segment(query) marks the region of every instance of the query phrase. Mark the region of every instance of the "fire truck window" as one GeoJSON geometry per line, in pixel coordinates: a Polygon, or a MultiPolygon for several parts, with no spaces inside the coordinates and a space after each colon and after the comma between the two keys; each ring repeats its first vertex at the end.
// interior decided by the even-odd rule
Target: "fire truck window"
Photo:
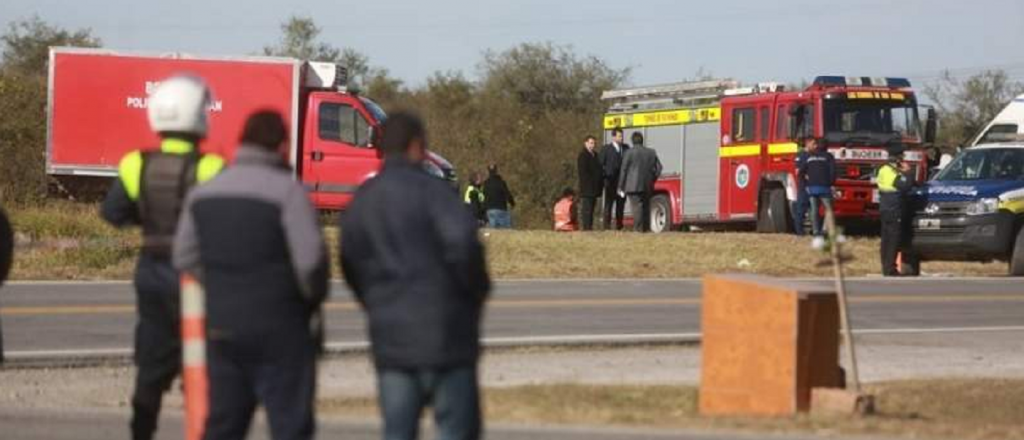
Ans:
{"type": "Polygon", "coordinates": [[[762,107],[760,110],[759,124],[760,130],[760,141],[764,142],[768,141],[769,135],[769,126],[770,122],[769,115],[769,107],[762,107]]]}
{"type": "Polygon", "coordinates": [[[355,123],[355,127],[356,145],[362,147],[366,147],[370,144],[369,133],[369,124],[363,116],[358,112],[356,112],[355,123]]]}
{"type": "Polygon", "coordinates": [[[789,115],[786,106],[782,105],[777,107],[776,122],[776,133],[775,135],[777,140],[783,140],[788,139],[788,135],[789,115]]]}
{"type": "Polygon", "coordinates": [[[751,108],[733,109],[732,128],[732,138],[735,143],[754,141],[755,132],[755,120],[756,116],[755,109],[751,108]]]}
{"type": "MultiPolygon", "coordinates": [[[[357,133],[358,123],[362,116],[353,108],[347,105],[335,103],[321,103],[320,108],[319,135],[322,140],[335,141],[357,146],[362,145],[357,141],[360,137],[357,133]]],[[[367,137],[364,132],[361,137],[367,137]]],[[[367,131],[364,127],[363,131],[367,131]]]]}

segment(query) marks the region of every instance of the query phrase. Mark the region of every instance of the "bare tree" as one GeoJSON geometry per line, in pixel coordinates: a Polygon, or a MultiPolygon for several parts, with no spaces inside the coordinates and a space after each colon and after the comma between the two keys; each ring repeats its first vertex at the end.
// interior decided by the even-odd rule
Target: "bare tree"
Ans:
{"type": "Polygon", "coordinates": [[[957,79],[946,70],[937,82],[924,86],[924,93],[936,106],[941,118],[940,130],[937,136],[937,143],[941,145],[954,146],[963,145],[976,135],[1002,108],[1016,96],[1024,92],[1024,84],[1010,79],[1004,71],[1000,70],[983,71],[965,80],[957,79]]]}

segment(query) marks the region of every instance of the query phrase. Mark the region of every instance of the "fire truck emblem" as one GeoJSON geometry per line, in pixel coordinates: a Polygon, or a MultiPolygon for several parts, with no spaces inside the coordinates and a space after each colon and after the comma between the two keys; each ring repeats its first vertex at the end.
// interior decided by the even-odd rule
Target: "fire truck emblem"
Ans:
{"type": "Polygon", "coordinates": [[[749,185],[750,177],[750,172],[749,168],[746,164],[742,164],[737,167],[735,178],[735,183],[739,188],[744,189],[749,185]]]}

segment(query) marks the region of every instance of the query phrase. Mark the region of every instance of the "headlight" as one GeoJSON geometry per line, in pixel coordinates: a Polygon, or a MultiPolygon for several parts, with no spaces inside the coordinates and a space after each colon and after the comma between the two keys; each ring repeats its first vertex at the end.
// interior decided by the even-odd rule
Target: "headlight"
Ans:
{"type": "Polygon", "coordinates": [[[999,200],[996,198],[984,198],[968,205],[965,212],[969,215],[979,215],[995,213],[998,209],[999,200]]]}

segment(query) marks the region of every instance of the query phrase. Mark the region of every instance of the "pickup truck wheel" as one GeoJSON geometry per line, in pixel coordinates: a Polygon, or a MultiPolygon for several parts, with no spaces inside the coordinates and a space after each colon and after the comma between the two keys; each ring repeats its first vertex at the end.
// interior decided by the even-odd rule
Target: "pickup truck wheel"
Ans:
{"type": "Polygon", "coordinates": [[[789,216],[788,203],[785,190],[781,188],[774,188],[762,193],[760,198],[759,211],[757,222],[757,231],[764,233],[785,233],[789,231],[789,216]]]}
{"type": "Polygon", "coordinates": [[[652,197],[650,207],[650,222],[651,220],[650,231],[653,233],[660,233],[669,230],[671,226],[670,203],[668,197],[663,194],[652,197]]]}
{"type": "Polygon", "coordinates": [[[1021,228],[1017,235],[1012,252],[1012,256],[1009,265],[1009,275],[1014,276],[1024,276],[1024,228],[1021,228]]]}

